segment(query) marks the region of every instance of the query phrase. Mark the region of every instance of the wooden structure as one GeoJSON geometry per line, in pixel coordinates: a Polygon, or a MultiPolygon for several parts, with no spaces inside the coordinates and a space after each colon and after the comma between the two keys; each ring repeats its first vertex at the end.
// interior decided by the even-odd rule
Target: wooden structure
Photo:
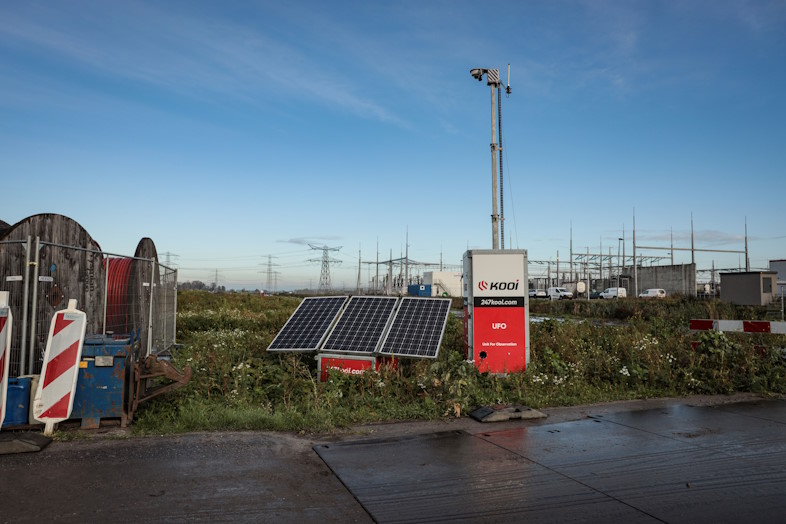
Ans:
{"type": "MultiPolygon", "coordinates": [[[[22,297],[24,284],[21,279],[27,260],[26,249],[22,248],[28,237],[32,239],[30,258],[31,264],[29,276],[33,286],[28,287],[31,299],[31,322],[48,324],[55,312],[66,307],[69,299],[76,299],[78,308],[87,314],[87,333],[100,333],[103,328],[103,306],[105,290],[105,275],[102,263],[103,257],[100,246],[80,224],[68,217],[57,214],[39,214],[28,217],[6,229],[0,241],[4,242],[0,247],[0,268],[1,286],[17,297],[22,297]],[[36,237],[41,241],[36,247],[36,237]]],[[[34,326],[27,341],[32,349],[34,366],[26,371],[37,373],[40,369],[40,362],[46,342],[46,330],[34,326]]],[[[13,299],[12,310],[15,318],[23,318],[24,305],[21,300],[13,299]]],[[[18,348],[23,334],[18,332],[14,336],[18,348]]]]}
{"type": "Polygon", "coordinates": [[[132,309],[138,326],[142,326],[141,347],[145,350],[148,346],[148,336],[154,336],[149,329],[152,314],[154,319],[160,310],[160,298],[157,292],[152,293],[153,303],[151,308],[151,290],[161,290],[161,283],[158,260],[157,251],[152,239],[145,237],[140,240],[135,251],[130,284],[133,298],[132,309]]]}
{"type": "Polygon", "coordinates": [[[159,265],[156,247],[151,238],[141,238],[133,257],[113,256],[102,252],[99,244],[73,219],[57,214],[37,214],[29,217],[11,226],[0,220],[0,291],[10,291],[10,304],[14,317],[20,319],[19,328],[14,330],[12,345],[12,374],[19,372],[38,373],[47,336],[45,328],[55,311],[65,308],[69,299],[77,299],[77,308],[87,313],[87,334],[111,333],[122,334],[137,332],[143,352],[166,349],[174,343],[176,295],[176,271],[159,265]],[[26,353],[25,366],[19,364],[26,353]],[[25,322],[26,329],[20,329],[25,322]]]}

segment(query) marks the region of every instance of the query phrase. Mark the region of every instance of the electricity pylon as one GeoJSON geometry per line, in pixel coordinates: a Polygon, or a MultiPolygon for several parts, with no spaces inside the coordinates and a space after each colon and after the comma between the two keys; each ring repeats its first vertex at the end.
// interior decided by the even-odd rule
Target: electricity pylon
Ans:
{"type": "Polygon", "coordinates": [[[310,248],[314,250],[321,250],[323,254],[321,259],[309,259],[308,262],[321,262],[321,270],[318,291],[320,293],[325,293],[331,291],[330,263],[341,263],[341,260],[331,258],[329,253],[332,251],[337,251],[341,249],[341,245],[340,247],[317,246],[309,243],[310,248]]]}

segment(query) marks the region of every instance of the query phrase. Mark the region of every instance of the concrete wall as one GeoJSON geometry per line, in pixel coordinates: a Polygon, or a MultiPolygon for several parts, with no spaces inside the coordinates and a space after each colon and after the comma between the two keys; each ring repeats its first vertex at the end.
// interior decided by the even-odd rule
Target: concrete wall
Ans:
{"type": "Polygon", "coordinates": [[[721,290],[720,299],[740,305],[753,305],[758,306],[767,305],[774,300],[777,291],[776,280],[777,272],[740,272],[738,273],[720,273],[720,280],[721,290]]]}
{"type": "Polygon", "coordinates": [[[427,285],[431,285],[432,292],[432,296],[442,296],[446,291],[450,297],[459,297],[463,296],[462,283],[462,272],[425,272],[423,278],[423,283],[427,285]]]}
{"type": "MultiPolygon", "coordinates": [[[[637,271],[638,285],[638,292],[640,293],[646,289],[653,288],[660,288],[665,290],[668,295],[682,294],[685,295],[693,295],[696,288],[696,264],[682,264],[680,265],[656,266],[646,266],[638,267],[637,271]]],[[[628,289],[629,296],[633,296],[634,292],[633,267],[629,268],[625,268],[624,273],[630,276],[630,285],[631,289],[628,289]]]]}

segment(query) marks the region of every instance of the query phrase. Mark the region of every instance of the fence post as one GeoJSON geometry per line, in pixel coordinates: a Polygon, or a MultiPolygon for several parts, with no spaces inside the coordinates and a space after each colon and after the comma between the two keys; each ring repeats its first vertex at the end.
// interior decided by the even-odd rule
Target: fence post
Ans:
{"type": "Polygon", "coordinates": [[[173,322],[172,337],[172,347],[176,342],[176,329],[177,307],[177,289],[178,275],[178,271],[176,268],[174,271],[174,287],[173,291],[174,295],[173,302],[173,311],[172,318],[173,322]]]}
{"type": "Polygon", "coordinates": [[[103,304],[103,326],[102,335],[106,337],[107,325],[107,312],[108,300],[109,284],[110,258],[108,254],[104,255],[106,261],[105,266],[105,286],[103,304]]]}
{"type": "Polygon", "coordinates": [[[147,351],[146,356],[150,355],[152,351],[152,342],[153,334],[152,330],[153,322],[154,283],[155,264],[155,260],[151,260],[151,264],[150,287],[149,285],[150,293],[150,300],[149,305],[147,333],[147,351]]]}
{"type": "Polygon", "coordinates": [[[19,363],[20,367],[20,376],[26,375],[26,368],[27,346],[26,348],[27,336],[28,306],[29,294],[29,275],[31,243],[31,236],[28,235],[26,240],[25,249],[26,258],[25,260],[24,275],[23,290],[22,309],[21,330],[20,359],[19,363]]]}
{"type": "Polygon", "coordinates": [[[35,339],[37,312],[37,303],[38,281],[40,272],[39,268],[40,246],[40,237],[36,236],[35,242],[34,261],[34,271],[32,293],[32,299],[30,325],[30,335],[28,360],[29,370],[32,374],[35,368],[34,364],[35,354],[35,339]]]}
{"type": "Polygon", "coordinates": [[[167,334],[168,330],[166,312],[168,308],[168,297],[169,293],[168,284],[168,267],[159,265],[159,275],[161,279],[161,290],[162,296],[160,301],[161,307],[159,307],[157,322],[157,331],[161,331],[162,349],[168,348],[167,341],[167,334]]]}

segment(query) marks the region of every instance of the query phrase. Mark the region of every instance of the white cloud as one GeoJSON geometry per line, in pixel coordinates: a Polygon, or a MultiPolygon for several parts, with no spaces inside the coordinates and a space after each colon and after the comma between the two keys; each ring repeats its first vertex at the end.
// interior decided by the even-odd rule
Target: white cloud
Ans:
{"type": "Polygon", "coordinates": [[[361,117],[404,126],[404,121],[374,99],[360,93],[363,87],[353,84],[346,74],[307,56],[295,45],[268,37],[262,31],[239,22],[194,17],[184,12],[164,11],[157,6],[137,3],[91,5],[89,9],[71,9],[67,12],[58,4],[51,4],[49,8],[25,14],[6,12],[0,30],[0,38],[12,46],[34,47],[72,62],[96,74],[128,79],[153,85],[176,94],[198,98],[217,94],[255,104],[260,100],[295,99],[349,112],[361,117]]]}

